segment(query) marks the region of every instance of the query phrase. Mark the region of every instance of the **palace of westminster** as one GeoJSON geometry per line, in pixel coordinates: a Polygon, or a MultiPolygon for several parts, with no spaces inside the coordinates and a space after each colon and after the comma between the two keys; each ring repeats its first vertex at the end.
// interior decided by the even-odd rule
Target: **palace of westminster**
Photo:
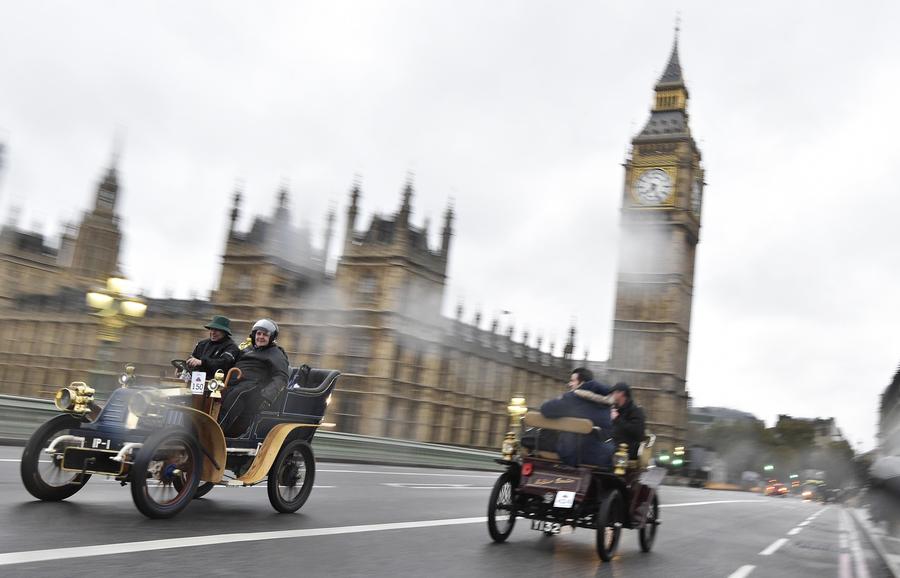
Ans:
{"type": "Polygon", "coordinates": [[[66,228],[57,244],[48,245],[42,235],[7,224],[0,233],[0,394],[48,398],[58,387],[135,362],[139,374],[153,378],[170,371],[169,359],[184,358],[204,335],[202,327],[215,313],[231,317],[237,341],[256,318],[271,317],[281,325],[279,341],[293,363],[340,369],[343,374],[327,417],[339,431],[487,448],[498,447],[508,426],[507,402],[514,393],[523,394],[532,408],[562,392],[572,367],[588,364],[604,382],[627,381],[648,415],[648,429],[659,435],[659,449],[668,451],[685,440],[688,399],[686,376],[696,246],[699,240],[703,172],[701,156],[688,126],[688,92],[681,73],[677,37],[665,69],[657,83],[649,120],[634,140],[625,165],[612,348],[608,361],[573,361],[575,328],[560,353],[498,329],[496,320],[485,330],[479,313],[473,323],[463,322],[461,306],[453,319],[441,315],[453,234],[454,209],[445,211],[439,246],[429,245],[428,230],[412,225],[413,185],[407,182],[393,216],[375,215],[367,225],[357,220],[363,197],[358,184],[351,188],[344,239],[333,240],[334,214],[330,214],[322,243],[313,243],[307,229],[293,225],[286,190],[280,191],[274,215],[256,218],[248,231],[236,230],[242,195],[235,193],[219,281],[209,300],[148,299],[146,315],[123,328],[115,342],[103,341],[104,324],[85,302],[86,292],[118,273],[121,233],[116,208],[120,180],[114,163],[98,185],[94,204],[77,227],[66,228]],[[342,249],[335,273],[325,270],[326,258],[335,240],[342,249]]]}

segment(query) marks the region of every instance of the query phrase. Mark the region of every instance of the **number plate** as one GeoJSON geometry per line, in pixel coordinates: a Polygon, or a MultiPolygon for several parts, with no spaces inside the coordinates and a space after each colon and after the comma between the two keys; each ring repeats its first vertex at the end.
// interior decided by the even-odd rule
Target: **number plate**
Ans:
{"type": "Polygon", "coordinates": [[[533,530],[555,534],[560,534],[561,525],[559,523],[540,520],[532,520],[531,529],[533,530]]]}

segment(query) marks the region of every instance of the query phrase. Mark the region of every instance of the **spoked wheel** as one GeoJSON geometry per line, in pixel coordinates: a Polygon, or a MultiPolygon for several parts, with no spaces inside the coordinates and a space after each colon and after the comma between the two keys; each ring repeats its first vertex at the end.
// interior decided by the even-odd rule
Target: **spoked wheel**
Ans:
{"type": "Polygon", "coordinates": [[[277,511],[283,513],[293,513],[300,509],[308,498],[313,486],[315,474],[315,462],[311,447],[304,440],[294,439],[284,444],[269,472],[267,483],[270,502],[277,511]]]}
{"type": "Polygon", "coordinates": [[[55,439],[79,427],[82,422],[70,415],[59,415],[48,421],[32,434],[23,452],[20,465],[21,478],[26,489],[33,497],[46,501],[59,501],[74,495],[90,479],[91,475],[65,471],[62,468],[63,452],[66,447],[74,444],[70,441],[57,444],[52,455],[45,451],[55,439]]]}
{"type": "Polygon", "coordinates": [[[639,539],[640,547],[643,552],[648,552],[651,550],[655,540],[658,528],[659,512],[659,508],[658,497],[654,494],[652,502],[648,511],[644,526],[639,531],[639,539]]]}
{"type": "Polygon", "coordinates": [[[212,482],[202,482],[198,487],[193,497],[195,499],[201,498],[211,491],[216,485],[212,482]]]}
{"type": "Polygon", "coordinates": [[[145,515],[151,518],[169,518],[177,514],[187,506],[196,494],[201,472],[201,453],[197,442],[193,435],[184,430],[168,429],[156,432],[150,436],[139,450],[130,474],[132,498],[137,508],[145,515]]]}
{"type": "MultiPolygon", "coordinates": [[[[211,482],[200,482],[195,493],[194,494],[193,499],[197,499],[204,496],[215,487],[215,483],[211,482]]],[[[179,491],[181,490],[183,483],[181,477],[175,477],[173,480],[173,486],[179,491]]]]}
{"type": "Polygon", "coordinates": [[[602,561],[610,561],[617,548],[621,532],[624,515],[624,503],[620,492],[615,489],[606,491],[599,506],[597,518],[596,550],[602,561]]]}
{"type": "Polygon", "coordinates": [[[510,472],[505,472],[496,480],[489,499],[487,518],[488,531],[492,539],[496,542],[504,542],[512,532],[515,522],[515,514],[513,510],[513,477],[510,472]]]}

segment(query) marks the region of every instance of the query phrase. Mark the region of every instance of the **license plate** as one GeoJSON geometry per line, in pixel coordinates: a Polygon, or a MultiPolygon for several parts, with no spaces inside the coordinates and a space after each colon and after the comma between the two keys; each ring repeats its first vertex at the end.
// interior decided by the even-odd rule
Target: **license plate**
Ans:
{"type": "Polygon", "coordinates": [[[561,529],[561,525],[559,523],[540,520],[532,520],[531,529],[534,530],[554,534],[559,534],[561,529]]]}

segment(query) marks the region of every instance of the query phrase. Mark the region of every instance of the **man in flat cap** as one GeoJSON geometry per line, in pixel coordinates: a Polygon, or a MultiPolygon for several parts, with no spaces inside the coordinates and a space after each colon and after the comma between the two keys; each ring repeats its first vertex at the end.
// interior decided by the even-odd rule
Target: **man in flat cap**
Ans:
{"type": "Polygon", "coordinates": [[[226,373],[234,365],[239,354],[239,349],[231,337],[230,319],[223,316],[214,316],[210,322],[203,327],[209,330],[209,338],[197,343],[191,355],[186,361],[186,365],[193,371],[199,371],[206,372],[208,378],[212,378],[216,371],[221,370],[226,373]]]}

